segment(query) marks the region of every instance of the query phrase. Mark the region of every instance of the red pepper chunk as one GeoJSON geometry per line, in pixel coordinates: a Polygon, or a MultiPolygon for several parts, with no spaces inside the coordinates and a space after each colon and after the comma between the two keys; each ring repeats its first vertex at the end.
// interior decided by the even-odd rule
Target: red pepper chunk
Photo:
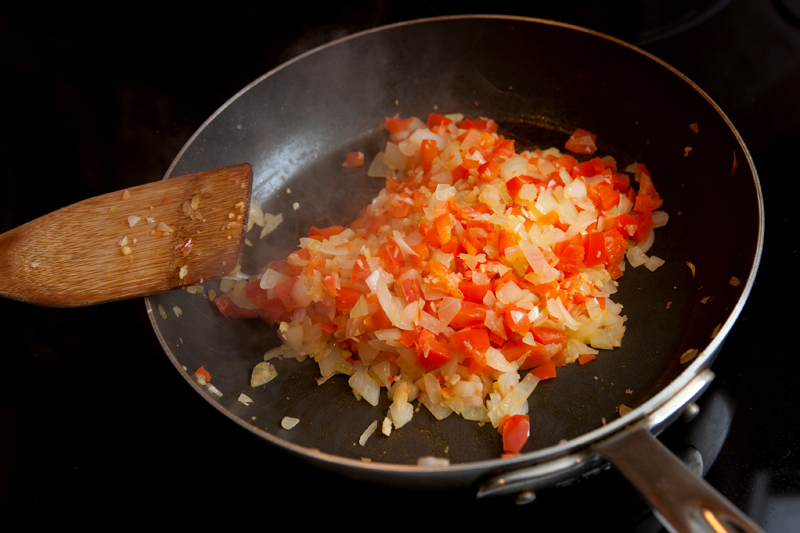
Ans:
{"type": "Polygon", "coordinates": [[[513,198],[515,198],[523,186],[532,182],[531,178],[527,176],[522,175],[522,176],[515,177],[506,182],[506,188],[509,194],[513,198]]]}
{"type": "Polygon", "coordinates": [[[254,318],[258,316],[258,311],[255,309],[248,309],[242,308],[235,304],[227,293],[217,297],[214,301],[215,304],[224,317],[239,318],[254,318]]]}
{"type": "Polygon", "coordinates": [[[422,167],[424,172],[430,172],[433,162],[439,154],[437,145],[435,140],[429,139],[425,139],[421,141],[420,148],[420,154],[422,167]]]}
{"type": "Polygon", "coordinates": [[[530,328],[531,324],[526,310],[511,306],[504,313],[504,321],[507,328],[514,333],[523,334],[527,332],[530,328]]]}
{"type": "Polygon", "coordinates": [[[500,173],[500,166],[494,159],[483,164],[478,167],[478,176],[483,182],[489,183],[493,181],[500,173]]]}
{"type": "Polygon", "coordinates": [[[459,311],[449,324],[453,329],[460,329],[472,326],[476,326],[483,325],[486,319],[486,313],[489,308],[483,305],[467,301],[463,301],[459,311]]]}
{"type": "Polygon", "coordinates": [[[432,113],[427,116],[426,126],[430,129],[436,126],[446,126],[453,123],[451,119],[441,114],[432,113]]]}
{"type": "Polygon", "coordinates": [[[362,293],[350,288],[340,288],[336,297],[336,307],[339,312],[349,312],[357,303],[362,293]]]}
{"type": "Polygon", "coordinates": [[[609,186],[602,183],[597,186],[597,191],[601,202],[600,209],[606,211],[610,210],[619,204],[620,198],[620,193],[610,186],[609,186]]]}
{"type": "Polygon", "coordinates": [[[450,349],[448,344],[437,339],[432,333],[427,330],[423,329],[420,334],[417,344],[417,360],[426,372],[430,372],[439,368],[451,360],[450,349]]]}
{"type": "Polygon", "coordinates": [[[464,300],[478,304],[482,304],[486,294],[491,288],[491,283],[489,282],[482,284],[478,284],[472,281],[464,280],[459,283],[458,287],[464,296],[464,300]]]}
{"type": "Polygon", "coordinates": [[[585,245],[584,264],[588,269],[605,263],[606,259],[605,246],[605,238],[603,233],[599,231],[593,231],[588,233],[585,245]]]}
{"type": "Polygon", "coordinates": [[[579,128],[577,128],[569,138],[565,145],[566,149],[573,152],[583,154],[593,154],[597,149],[596,142],[597,136],[589,131],[579,128]]]}
{"type": "Polygon", "coordinates": [[[195,375],[199,378],[201,378],[207,383],[211,381],[211,377],[209,373],[204,367],[205,366],[202,366],[195,371],[195,375]]]}
{"type": "Polygon", "coordinates": [[[558,269],[566,273],[574,273],[579,272],[584,260],[585,250],[583,246],[569,243],[562,251],[559,257],[559,262],[554,266],[558,269]]]}
{"type": "Polygon", "coordinates": [[[617,229],[613,229],[605,233],[606,261],[606,267],[616,267],[622,259],[627,247],[627,240],[617,229]]]}
{"type": "Polygon", "coordinates": [[[556,372],[555,370],[556,366],[556,362],[548,362],[532,369],[530,372],[541,380],[556,378],[556,372]]]}
{"type": "Polygon", "coordinates": [[[489,334],[487,330],[482,328],[467,328],[454,332],[451,336],[451,341],[456,350],[466,357],[474,358],[480,366],[486,366],[486,362],[485,355],[490,346],[489,334]]]}
{"type": "Polygon", "coordinates": [[[351,168],[363,166],[365,162],[364,153],[362,152],[349,152],[346,157],[346,159],[342,166],[346,168],[351,168]]]}
{"type": "Polygon", "coordinates": [[[394,134],[399,133],[405,130],[412,122],[413,118],[402,119],[395,117],[386,117],[385,120],[384,126],[389,132],[394,134]]]}
{"type": "Polygon", "coordinates": [[[637,228],[632,237],[635,242],[640,243],[646,241],[649,233],[653,226],[652,214],[649,212],[638,213],[635,219],[637,223],[637,228]]]}
{"type": "Polygon", "coordinates": [[[577,165],[572,169],[572,173],[573,177],[579,176],[586,177],[591,177],[600,174],[604,169],[604,165],[601,158],[593,158],[593,159],[577,165]]]}
{"type": "Polygon", "coordinates": [[[510,416],[506,415],[500,422],[498,429],[502,436],[503,446],[504,453],[520,453],[528,439],[530,434],[530,423],[528,415],[516,415],[510,416]]]}
{"type": "Polygon", "coordinates": [[[340,234],[345,228],[341,226],[331,226],[326,228],[320,229],[313,225],[308,231],[308,236],[317,240],[324,240],[328,239],[332,236],[340,234]]]}
{"type": "Polygon", "coordinates": [[[537,326],[530,329],[536,341],[542,344],[551,344],[555,343],[562,344],[567,341],[567,336],[566,332],[558,329],[544,326],[537,326]]]}
{"type": "Polygon", "coordinates": [[[404,258],[399,246],[393,238],[387,236],[387,241],[381,247],[379,251],[379,259],[381,267],[386,271],[397,277],[404,263],[404,258]]]}
{"type": "Polygon", "coordinates": [[[442,245],[450,242],[454,225],[450,213],[445,213],[435,218],[435,224],[440,241],[442,245]]]}

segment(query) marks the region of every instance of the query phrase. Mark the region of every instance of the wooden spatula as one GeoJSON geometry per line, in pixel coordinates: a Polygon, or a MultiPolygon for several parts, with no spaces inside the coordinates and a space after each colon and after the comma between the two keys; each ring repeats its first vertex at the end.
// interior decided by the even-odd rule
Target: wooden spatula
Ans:
{"type": "Polygon", "coordinates": [[[0,296],[49,307],[77,307],[154,294],[227,275],[236,267],[240,259],[247,220],[252,180],[252,167],[248,163],[169,179],[95,197],[58,210],[0,235],[0,296]]]}

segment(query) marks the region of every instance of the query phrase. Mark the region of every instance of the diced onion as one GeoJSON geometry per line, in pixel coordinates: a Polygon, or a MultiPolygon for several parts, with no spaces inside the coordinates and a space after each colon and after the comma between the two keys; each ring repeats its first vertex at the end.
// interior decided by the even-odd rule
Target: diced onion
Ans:
{"type": "Polygon", "coordinates": [[[359,438],[359,445],[363,447],[367,441],[372,435],[376,431],[378,423],[377,420],[372,422],[362,434],[359,438]]]}

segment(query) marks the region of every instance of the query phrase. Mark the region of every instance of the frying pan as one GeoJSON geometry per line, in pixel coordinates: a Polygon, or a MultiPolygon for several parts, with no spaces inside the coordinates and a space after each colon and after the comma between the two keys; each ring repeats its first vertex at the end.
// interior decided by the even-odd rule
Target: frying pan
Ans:
{"type": "MultiPolygon", "coordinates": [[[[599,153],[613,155],[621,166],[644,161],[671,217],[650,251],[667,262],[655,272],[628,267],[614,299],[625,306],[627,332],[620,349],[602,353],[590,365],[564,367],[555,379],[541,383],[530,398],[531,436],[521,456],[499,459],[500,438],[495,429],[453,416],[438,422],[424,409],[388,438],[376,433],[363,447],[355,443],[372,421],[382,421],[390,404],[385,397],[376,409],[354,398],[343,375],[317,386],[318,368],[312,361],[277,360],[278,378],[254,390],[248,385],[251,370],[267,350],[280,344],[277,334],[259,320],[224,319],[206,297],[180,290],[148,298],[146,303],[154,328],[168,356],[192,387],[224,415],[276,447],[325,469],[363,481],[407,487],[474,487],[478,495],[513,494],[522,500],[532,498],[536,490],[596,473],[611,462],[645,494],[673,529],[684,531],[715,527],[757,528],[718,494],[693,475],[653,437],[677,417],[692,411],[694,401],[714,378],[709,368],[744,304],[755,278],[763,241],[763,204],[756,172],[745,145],[723,112],[690,80],[651,55],[615,39],[577,27],[535,19],[494,16],[465,16],[430,19],[393,25],[353,35],[308,52],[255,80],[212,115],[181,150],[166,175],[170,177],[247,161],[254,165],[253,200],[269,213],[283,215],[284,222],[262,241],[254,229],[240,270],[250,274],[293,251],[310,226],[348,225],[384,184],[366,176],[365,168],[342,168],[347,152],[361,150],[371,158],[388,140],[380,126],[385,116],[425,116],[431,112],[493,117],[520,148],[562,146],[576,126],[597,133],[599,153]],[[213,388],[199,386],[192,374],[202,365],[211,373],[213,388]],[[420,457],[447,458],[449,466],[418,466],[420,457]],[[280,426],[285,415],[301,420],[291,431],[280,426]],[[177,306],[184,314],[163,319],[159,311],[177,306]],[[681,364],[681,354],[697,349],[696,358],[681,364]],[[237,400],[242,392],[254,400],[249,406],[237,400]],[[621,403],[634,409],[620,417],[621,403]]],[[[205,283],[205,291],[220,290],[217,283],[205,283]]]]}

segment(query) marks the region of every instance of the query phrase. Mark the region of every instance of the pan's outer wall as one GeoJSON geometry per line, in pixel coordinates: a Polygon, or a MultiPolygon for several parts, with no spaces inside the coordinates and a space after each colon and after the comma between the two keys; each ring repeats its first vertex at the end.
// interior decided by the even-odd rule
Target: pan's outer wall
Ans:
{"type": "Polygon", "coordinates": [[[384,116],[424,116],[433,111],[493,117],[521,144],[561,145],[577,126],[598,133],[600,155],[613,154],[622,167],[634,161],[645,161],[670,214],[669,226],[659,230],[653,253],[668,262],[654,273],[630,267],[614,300],[624,303],[628,329],[622,348],[602,355],[589,367],[567,366],[552,383],[543,382],[531,398],[532,436],[520,458],[496,460],[500,446],[496,431],[452,417],[436,423],[425,409],[388,440],[375,435],[364,448],[353,444],[372,420],[382,421],[388,401],[374,409],[352,398],[343,379],[317,387],[315,364],[278,361],[279,379],[258,391],[248,387],[249,372],[267,349],[279,343],[276,334],[256,321],[224,320],[209,301],[178,291],[147,300],[155,328],[168,354],[190,383],[226,416],[271,442],[324,467],[370,481],[411,485],[424,479],[442,486],[471,483],[481,475],[583,449],[622,427],[616,412],[620,403],[639,408],[629,417],[641,417],[711,362],[750,289],[759,257],[763,230],[760,191],[748,153],[723,114],[690,82],[650,56],[612,39],[566,26],[527,19],[466,17],[401,24],[353,36],[308,53],[255,81],[210,118],[182,150],[168,173],[173,176],[249,161],[254,167],[253,201],[286,218],[281,227],[244,257],[243,271],[252,273],[289,253],[311,225],[347,224],[383,185],[355,169],[341,169],[346,152],[361,149],[370,158],[387,140],[378,127],[384,116]],[[421,455],[447,456],[454,465],[446,474],[411,467],[421,455]],[[214,386],[225,393],[220,399],[197,387],[190,374],[202,364],[212,373],[214,386]],[[160,304],[167,310],[178,304],[185,313],[179,320],[161,320],[153,310],[160,304]],[[688,368],[678,362],[681,353],[695,347],[702,355],[688,368]],[[282,416],[297,416],[302,423],[290,432],[280,429],[282,416]],[[242,391],[256,401],[246,408],[235,400],[242,391]],[[742,281],[737,287],[728,283],[733,275],[742,281]],[[376,462],[361,464],[362,455],[376,462]],[[739,167],[732,173],[734,153],[739,167]],[[689,128],[699,123],[700,134],[689,128]]]}

